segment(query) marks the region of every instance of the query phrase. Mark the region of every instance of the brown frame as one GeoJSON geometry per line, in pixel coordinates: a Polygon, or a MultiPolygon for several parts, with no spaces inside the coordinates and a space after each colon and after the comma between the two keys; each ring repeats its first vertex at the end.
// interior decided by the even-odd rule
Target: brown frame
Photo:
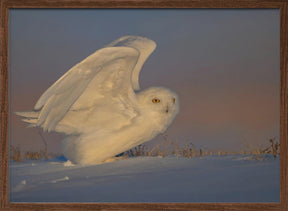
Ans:
{"type": "Polygon", "coordinates": [[[137,0],[40,0],[0,0],[0,17],[1,21],[0,40],[0,60],[1,68],[0,83],[1,109],[0,148],[1,152],[0,161],[1,166],[0,175],[0,206],[1,210],[26,210],[30,209],[37,210],[109,210],[173,210],[272,210],[288,210],[288,176],[287,159],[288,155],[287,151],[288,135],[288,37],[288,0],[137,0]],[[281,77],[280,84],[281,89],[280,96],[280,138],[281,146],[280,169],[280,203],[9,203],[8,194],[8,97],[8,20],[10,8],[276,8],[280,9],[280,24],[281,28],[280,35],[280,73],[281,77]]]}

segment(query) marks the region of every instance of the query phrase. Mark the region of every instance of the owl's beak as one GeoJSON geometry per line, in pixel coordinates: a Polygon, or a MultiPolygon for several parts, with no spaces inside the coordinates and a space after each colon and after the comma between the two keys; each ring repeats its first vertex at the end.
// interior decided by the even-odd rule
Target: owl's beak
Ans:
{"type": "Polygon", "coordinates": [[[169,109],[167,105],[166,112],[167,114],[169,111],[169,109]]]}

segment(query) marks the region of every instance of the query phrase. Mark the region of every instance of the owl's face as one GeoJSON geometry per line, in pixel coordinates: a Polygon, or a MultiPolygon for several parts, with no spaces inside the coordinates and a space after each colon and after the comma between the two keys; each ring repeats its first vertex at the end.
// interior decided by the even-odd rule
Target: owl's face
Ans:
{"type": "Polygon", "coordinates": [[[158,87],[152,87],[150,88],[145,90],[137,94],[139,105],[143,114],[149,116],[147,117],[151,118],[151,123],[154,122],[157,124],[161,125],[166,128],[172,123],[179,111],[180,103],[177,94],[170,90],[166,88],[158,87]]]}

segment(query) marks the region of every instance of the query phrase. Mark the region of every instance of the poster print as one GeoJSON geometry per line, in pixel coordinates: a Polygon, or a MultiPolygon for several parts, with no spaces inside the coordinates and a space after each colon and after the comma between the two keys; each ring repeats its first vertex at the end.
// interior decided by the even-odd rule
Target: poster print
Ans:
{"type": "MultiPolygon", "coordinates": [[[[11,202],[279,202],[280,198],[280,147],[279,143],[280,119],[280,70],[279,10],[217,10],[108,10],[33,10],[11,9],[10,13],[9,32],[9,88],[10,104],[9,129],[10,161],[9,194],[11,202]],[[175,103],[179,103],[171,119],[156,123],[161,129],[154,127],[143,133],[151,138],[144,138],[142,134],[131,139],[127,149],[125,136],[113,143],[119,136],[109,139],[114,132],[108,131],[99,139],[93,135],[77,142],[80,133],[88,127],[97,134],[97,130],[119,126],[121,131],[129,124],[134,124],[132,116],[142,112],[143,104],[131,105],[131,93],[135,95],[135,99],[151,87],[166,87],[168,93],[157,92],[147,102],[147,106],[158,106],[165,103],[161,114],[169,114],[175,103]],[[83,81],[80,74],[70,80],[68,88],[64,85],[51,94],[65,93],[65,100],[51,106],[49,112],[65,109],[52,117],[52,123],[46,127],[45,123],[49,116],[45,116],[42,123],[37,122],[44,105],[37,107],[40,98],[60,77],[91,56],[110,49],[105,58],[96,57],[95,65],[104,66],[102,74],[90,75],[83,81]],[[156,43],[143,65],[137,81],[132,76],[123,78],[120,73],[130,69],[132,73],[140,57],[149,47],[149,43],[156,43]],[[56,127],[70,111],[76,113],[73,128],[67,141],[67,131],[58,133],[56,127]],[[131,118],[124,123],[117,119],[119,111],[112,106],[119,108],[120,98],[123,112],[131,118]],[[103,94],[97,91],[100,86],[116,88],[115,92],[103,94]],[[82,114],[82,109],[90,109],[91,96],[100,98],[92,103],[93,112],[82,114]],[[95,123],[92,113],[97,112],[101,119],[98,127],[92,128],[95,123]],[[105,154],[99,160],[94,158],[100,154],[105,154]],[[65,153],[65,140],[69,143],[65,153]],[[85,107],[76,107],[77,102],[85,107]],[[121,54],[115,56],[114,49],[121,54]],[[89,80],[97,82],[92,86],[89,80]],[[21,115],[26,122],[21,123],[21,115]],[[138,80],[140,89],[135,84],[138,80]],[[107,146],[107,139],[111,140],[107,146]]],[[[145,116],[135,131],[125,133],[128,137],[154,125],[158,117],[145,116]]],[[[87,73],[87,66],[83,66],[83,74],[87,73]]]]}

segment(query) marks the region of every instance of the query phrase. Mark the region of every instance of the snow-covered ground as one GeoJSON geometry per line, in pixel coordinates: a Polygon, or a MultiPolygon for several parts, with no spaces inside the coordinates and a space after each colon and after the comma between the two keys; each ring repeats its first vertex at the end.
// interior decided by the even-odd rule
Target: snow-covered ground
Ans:
{"type": "Polygon", "coordinates": [[[10,201],[13,202],[280,202],[280,159],[274,160],[266,160],[262,161],[252,160],[242,156],[208,156],[208,157],[188,159],[182,158],[168,158],[146,157],[131,158],[111,163],[93,166],[88,166],[72,165],[68,162],[62,160],[46,161],[26,161],[23,163],[10,162],[10,201]]]}

